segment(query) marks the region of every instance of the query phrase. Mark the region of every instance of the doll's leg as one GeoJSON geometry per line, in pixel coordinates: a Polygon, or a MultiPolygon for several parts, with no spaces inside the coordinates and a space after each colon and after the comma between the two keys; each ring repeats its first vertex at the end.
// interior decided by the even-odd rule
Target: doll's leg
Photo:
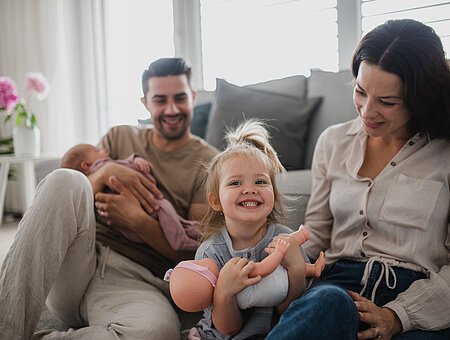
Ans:
{"type": "Polygon", "coordinates": [[[308,277],[320,277],[321,273],[323,270],[325,266],[325,261],[324,254],[321,250],[319,257],[314,264],[306,264],[305,271],[305,276],[308,277]]]}

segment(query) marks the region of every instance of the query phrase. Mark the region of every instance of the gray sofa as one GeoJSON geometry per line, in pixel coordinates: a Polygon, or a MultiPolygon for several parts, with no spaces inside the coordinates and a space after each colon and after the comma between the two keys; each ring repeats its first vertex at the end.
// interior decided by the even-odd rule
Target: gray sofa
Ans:
{"type": "MultiPolygon", "coordinates": [[[[274,145],[281,146],[286,142],[290,148],[278,152],[292,169],[277,178],[279,188],[283,195],[286,208],[286,225],[294,229],[304,222],[304,216],[311,189],[311,163],[316,142],[321,132],[331,125],[353,119],[356,114],[352,101],[351,73],[347,71],[336,73],[312,70],[310,77],[295,76],[243,87],[242,88],[219,79],[217,92],[199,92],[198,107],[208,110],[197,111],[193,129],[200,132],[207,141],[220,148],[223,144],[222,137],[227,126],[234,126],[245,118],[257,117],[265,119],[271,127],[275,127],[271,132],[275,132],[274,145]],[[296,112],[305,117],[299,117],[301,127],[298,122],[296,112]],[[295,129],[301,129],[297,136],[295,129]],[[283,119],[289,114],[290,119],[283,119]],[[290,133],[284,130],[293,129],[290,133]]],[[[50,328],[65,329],[64,325],[51,316],[45,308],[42,314],[38,329],[50,328]]],[[[36,169],[37,183],[48,173],[58,167],[58,163],[53,161],[39,163],[36,169]]],[[[179,313],[184,329],[193,324],[200,314],[179,313]]]]}

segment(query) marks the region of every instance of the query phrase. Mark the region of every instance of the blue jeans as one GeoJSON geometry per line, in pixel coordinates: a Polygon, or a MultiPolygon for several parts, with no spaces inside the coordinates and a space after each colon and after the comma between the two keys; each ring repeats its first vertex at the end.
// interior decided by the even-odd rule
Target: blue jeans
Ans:
{"type": "MultiPolygon", "coordinates": [[[[314,283],[303,295],[293,302],[281,317],[278,323],[269,334],[266,339],[271,340],[303,338],[308,340],[321,339],[356,339],[356,334],[359,329],[364,329],[368,325],[361,324],[358,319],[356,308],[353,301],[346,291],[351,290],[359,293],[362,289],[360,282],[364,272],[365,263],[342,260],[325,268],[319,281],[314,283]]],[[[404,291],[416,280],[426,278],[424,274],[401,268],[393,267],[397,278],[397,283],[394,289],[387,287],[383,279],[376,292],[375,302],[379,307],[395,299],[399,293],[404,291]]],[[[439,331],[429,331],[415,330],[402,333],[393,337],[392,340],[429,340],[450,339],[450,328],[439,331]]],[[[368,286],[363,296],[370,299],[375,283],[379,277],[381,270],[381,265],[376,262],[373,266],[368,281],[368,286]]]]}

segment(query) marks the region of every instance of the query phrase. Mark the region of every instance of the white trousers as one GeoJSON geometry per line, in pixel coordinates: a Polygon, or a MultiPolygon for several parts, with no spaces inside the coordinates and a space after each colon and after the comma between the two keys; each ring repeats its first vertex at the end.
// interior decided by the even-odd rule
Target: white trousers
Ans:
{"type": "Polygon", "coordinates": [[[19,224],[18,232],[1,268],[0,281],[0,340],[45,339],[179,339],[180,325],[177,314],[164,294],[167,290],[167,283],[156,277],[147,269],[115,252],[95,244],[95,218],[92,188],[84,174],[68,169],[59,169],[47,176],[39,185],[32,203],[19,224]],[[64,332],[48,330],[33,333],[46,300],[50,311],[65,323],[75,328],[64,332]]]}

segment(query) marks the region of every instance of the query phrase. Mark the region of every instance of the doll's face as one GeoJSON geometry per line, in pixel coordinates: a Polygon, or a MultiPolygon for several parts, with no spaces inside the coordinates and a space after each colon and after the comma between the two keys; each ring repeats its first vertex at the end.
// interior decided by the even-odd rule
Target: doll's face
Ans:
{"type": "Polygon", "coordinates": [[[256,159],[243,156],[238,156],[228,159],[220,173],[219,190],[219,197],[210,200],[214,209],[222,211],[224,215],[226,226],[231,233],[233,229],[242,231],[241,228],[246,228],[251,232],[258,230],[262,225],[266,223],[267,218],[274,208],[274,193],[269,171],[262,161],[256,159]]]}

